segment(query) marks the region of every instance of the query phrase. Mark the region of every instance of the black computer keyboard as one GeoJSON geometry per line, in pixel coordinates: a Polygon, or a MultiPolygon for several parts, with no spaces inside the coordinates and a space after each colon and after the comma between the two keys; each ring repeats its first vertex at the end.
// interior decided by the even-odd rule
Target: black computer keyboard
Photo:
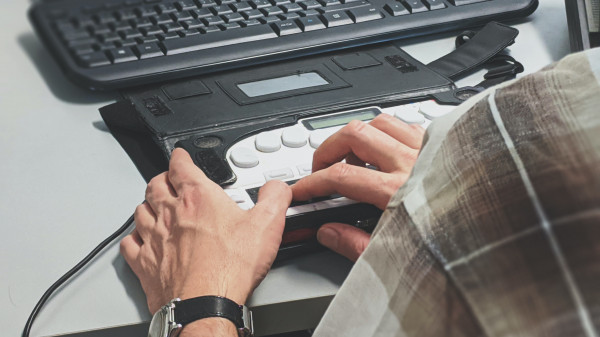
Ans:
{"type": "Polygon", "coordinates": [[[71,79],[84,86],[96,89],[122,88],[260,63],[383,41],[481,25],[493,20],[503,20],[526,16],[536,9],[539,0],[208,0],[49,0],[36,3],[29,13],[38,33],[71,79]]]}

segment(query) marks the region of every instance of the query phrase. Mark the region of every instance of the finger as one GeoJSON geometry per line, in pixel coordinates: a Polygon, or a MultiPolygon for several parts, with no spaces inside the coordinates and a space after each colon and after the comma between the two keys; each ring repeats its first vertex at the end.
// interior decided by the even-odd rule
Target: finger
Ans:
{"type": "Polygon", "coordinates": [[[174,189],[169,180],[167,172],[164,172],[151,179],[147,186],[146,190],[145,199],[150,205],[155,212],[159,210],[159,205],[163,203],[175,203],[177,195],[174,189]]]}
{"type": "Polygon", "coordinates": [[[121,240],[120,245],[120,252],[123,257],[128,264],[134,271],[137,270],[137,258],[141,249],[141,245],[137,238],[132,234],[126,236],[121,240]]]}
{"type": "Polygon", "coordinates": [[[340,194],[351,199],[372,204],[381,209],[385,208],[391,197],[395,192],[405,181],[408,175],[406,174],[390,174],[343,163],[337,163],[337,164],[316,172],[298,181],[292,187],[293,196],[294,200],[307,200],[317,197],[335,194],[340,194]]]}
{"type": "Polygon", "coordinates": [[[376,166],[385,172],[392,172],[400,170],[405,171],[409,169],[407,163],[412,163],[416,155],[412,149],[396,140],[390,136],[370,125],[360,121],[352,121],[339,131],[328,138],[316,149],[313,158],[313,172],[320,170],[340,161],[345,158],[348,154],[353,153],[360,159],[368,163],[376,166]]]}
{"type": "Polygon", "coordinates": [[[134,218],[136,231],[142,240],[143,241],[147,241],[150,232],[155,225],[157,221],[156,215],[149,204],[145,202],[136,207],[134,214],[134,218]]]}
{"type": "Polygon", "coordinates": [[[365,249],[370,241],[370,234],[367,233],[353,226],[339,223],[331,223],[321,226],[317,233],[317,240],[323,245],[354,262],[358,259],[365,249]]]}
{"type": "Polygon", "coordinates": [[[171,184],[176,192],[180,191],[190,185],[201,183],[210,182],[210,181],[202,171],[194,163],[190,156],[185,150],[179,148],[175,148],[172,153],[169,165],[168,178],[171,184]]]}
{"type": "Polygon", "coordinates": [[[291,189],[286,183],[272,179],[260,188],[257,202],[252,211],[260,214],[261,218],[263,218],[265,223],[270,223],[273,219],[280,218],[284,220],[287,209],[291,203],[292,195],[291,189]]]}
{"type": "Polygon", "coordinates": [[[410,125],[403,122],[398,119],[386,114],[380,114],[368,124],[389,135],[398,141],[408,146],[413,149],[420,149],[422,144],[423,138],[425,131],[420,125],[410,125]]]}

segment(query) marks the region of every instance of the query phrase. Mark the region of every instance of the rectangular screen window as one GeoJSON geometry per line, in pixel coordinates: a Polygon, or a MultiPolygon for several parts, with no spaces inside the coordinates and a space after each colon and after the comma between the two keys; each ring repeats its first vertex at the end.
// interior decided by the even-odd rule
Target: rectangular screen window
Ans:
{"type": "Polygon", "coordinates": [[[367,109],[365,110],[357,111],[330,116],[305,120],[303,123],[309,130],[314,130],[333,127],[348,124],[350,121],[355,120],[366,121],[374,119],[379,113],[379,111],[372,109],[367,109]]]}
{"type": "Polygon", "coordinates": [[[243,93],[249,97],[256,97],[289,91],[325,85],[330,83],[316,72],[308,72],[306,73],[302,73],[276,78],[240,84],[236,85],[243,93]]]}

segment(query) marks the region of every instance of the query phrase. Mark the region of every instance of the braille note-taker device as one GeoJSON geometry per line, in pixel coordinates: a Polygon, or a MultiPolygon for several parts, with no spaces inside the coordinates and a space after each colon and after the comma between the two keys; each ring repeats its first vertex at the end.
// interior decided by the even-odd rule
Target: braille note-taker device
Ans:
{"type": "MultiPolygon", "coordinates": [[[[222,186],[227,194],[243,209],[252,208],[257,200],[258,189],[269,180],[276,179],[292,183],[311,173],[313,152],[326,139],[352,120],[370,121],[380,114],[390,114],[405,122],[427,127],[430,121],[449,112],[465,95],[443,71],[435,71],[419,62],[396,46],[389,44],[313,56],[301,59],[263,65],[129,90],[123,93],[124,100],[101,109],[101,113],[110,130],[133,160],[146,180],[167,169],[171,152],[177,147],[184,148],[208,177],[222,186]]],[[[348,223],[367,230],[373,229],[382,210],[336,195],[332,195],[303,202],[293,202],[287,212],[283,241],[278,259],[317,248],[315,234],[319,226],[328,222],[348,223]]],[[[506,43],[514,40],[515,30],[501,25],[495,28],[512,33],[506,43]]],[[[453,63],[447,58],[443,63],[453,63]]]]}

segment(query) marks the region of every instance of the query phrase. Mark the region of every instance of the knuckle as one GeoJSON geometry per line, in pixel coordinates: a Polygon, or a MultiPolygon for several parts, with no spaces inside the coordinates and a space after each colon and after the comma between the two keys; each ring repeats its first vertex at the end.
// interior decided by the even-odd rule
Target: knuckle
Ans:
{"type": "Polygon", "coordinates": [[[347,124],[341,131],[343,135],[353,137],[360,134],[363,131],[367,124],[359,120],[353,120],[347,124]]]}
{"type": "Polygon", "coordinates": [[[331,166],[331,175],[328,177],[333,181],[342,182],[346,181],[351,174],[351,165],[349,165],[345,163],[337,163],[331,166]]]}

